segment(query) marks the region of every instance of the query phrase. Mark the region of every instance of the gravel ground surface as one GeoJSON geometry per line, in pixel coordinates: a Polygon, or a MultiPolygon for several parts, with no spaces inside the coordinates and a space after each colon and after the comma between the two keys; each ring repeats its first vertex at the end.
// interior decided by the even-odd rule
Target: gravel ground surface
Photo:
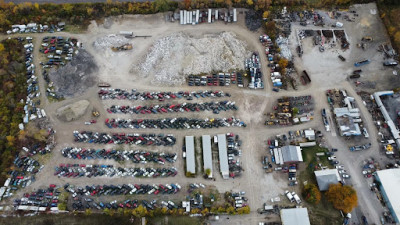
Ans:
{"type": "MultiPolygon", "coordinates": [[[[376,50],[376,46],[364,51],[355,47],[363,35],[372,35],[378,44],[387,39],[378,15],[370,15],[370,8],[376,8],[375,4],[355,6],[360,16],[355,23],[344,22],[344,29],[349,36],[350,48],[346,52],[336,49],[329,49],[321,53],[305,41],[303,58],[295,58],[295,65],[299,71],[306,69],[311,77],[311,84],[296,91],[272,93],[266,63],[262,63],[262,70],[265,75],[265,90],[240,89],[236,87],[206,87],[212,90],[223,90],[231,94],[240,110],[232,112],[221,112],[220,117],[235,116],[246,122],[248,128],[223,128],[208,130],[167,130],[177,137],[177,143],[174,147],[122,146],[127,149],[139,149],[155,151],[165,151],[181,153],[184,135],[193,135],[198,137],[204,134],[232,133],[239,134],[243,141],[241,163],[244,170],[241,177],[224,181],[218,172],[217,159],[213,160],[215,181],[205,180],[200,176],[194,179],[189,179],[184,176],[183,169],[184,161],[180,153],[177,161],[173,164],[179,171],[176,177],[150,179],[138,178],[58,178],[53,175],[55,166],[61,163],[87,163],[87,161],[66,159],[59,153],[62,148],[73,145],[80,147],[99,148],[95,145],[86,143],[74,144],[72,130],[86,130],[112,132],[102,123],[110,115],[104,110],[112,105],[132,105],[129,100],[100,100],[97,96],[98,87],[91,87],[79,96],[50,104],[43,96],[45,92],[43,78],[39,76],[42,103],[57,132],[56,137],[57,145],[43,170],[37,177],[37,181],[16,196],[20,196],[25,192],[34,190],[52,183],[59,185],[67,183],[73,184],[136,183],[150,184],[176,182],[183,185],[193,182],[199,182],[215,187],[219,192],[231,191],[246,191],[252,213],[242,216],[222,217],[220,221],[212,224],[256,224],[261,221],[278,221],[277,216],[258,215],[256,211],[264,203],[270,203],[270,199],[279,196],[285,205],[283,191],[288,190],[299,192],[298,187],[288,187],[287,175],[282,173],[264,173],[260,159],[265,153],[265,142],[268,137],[310,127],[323,131],[326,143],[330,147],[335,147],[340,149],[337,155],[339,161],[345,166],[352,177],[351,182],[358,192],[359,207],[354,210],[352,221],[357,222],[361,216],[365,215],[370,223],[380,223],[379,219],[383,209],[375,196],[369,191],[368,182],[361,174],[361,164],[366,158],[373,157],[378,160],[385,161],[385,157],[381,155],[377,141],[377,131],[374,127],[373,120],[357,94],[354,85],[345,78],[354,68],[354,62],[367,55],[374,62],[362,68],[366,80],[373,80],[390,78],[390,71],[382,71],[381,56],[376,50]],[[275,98],[287,96],[311,95],[315,102],[315,112],[328,107],[324,91],[333,88],[346,89],[349,95],[355,97],[370,135],[371,149],[363,152],[351,152],[347,150],[351,143],[338,136],[334,128],[331,132],[325,132],[320,113],[316,113],[314,119],[310,122],[292,127],[279,127],[273,128],[264,126],[265,112],[270,111],[275,98]],[[92,107],[100,110],[99,122],[90,126],[83,123],[93,118],[88,113],[78,120],[67,123],[56,120],[56,108],[84,99],[92,103],[86,111],[91,113],[92,107]],[[348,60],[343,63],[337,58],[338,53],[344,55],[348,60]]],[[[137,89],[141,91],[182,91],[204,90],[204,87],[172,86],[153,83],[153,76],[130,72],[132,65],[143,61],[151,48],[158,40],[179,33],[198,37],[211,35],[215,36],[220,35],[222,31],[234,33],[237,39],[245,43],[248,51],[264,52],[264,47],[257,41],[261,32],[249,32],[244,23],[244,14],[239,14],[237,24],[225,24],[221,22],[192,26],[182,26],[177,23],[164,22],[162,14],[142,16],[125,16],[117,18],[106,28],[93,22],[86,33],[74,35],[82,42],[85,49],[92,54],[99,68],[97,78],[100,81],[109,83],[115,88],[137,89]],[[136,35],[151,35],[151,38],[136,38],[131,41],[134,47],[131,51],[114,53],[108,48],[97,48],[92,44],[111,34],[117,34],[122,30],[133,30],[136,35]]],[[[195,118],[212,117],[212,112],[199,112],[186,115],[195,118]]],[[[119,165],[113,160],[93,160],[92,164],[108,164],[119,165]]],[[[35,45],[39,46],[41,38],[49,34],[26,34],[35,37],[35,45]]],[[[117,117],[138,119],[145,118],[141,115],[132,115],[122,114],[117,117]]],[[[297,45],[294,38],[290,36],[289,46],[294,53],[297,45]]],[[[382,82],[376,85],[377,90],[390,87],[390,83],[382,82]]],[[[146,115],[146,118],[162,118],[166,115],[146,115]]],[[[42,73],[36,56],[35,64],[40,75],[42,73]]],[[[265,54],[260,54],[260,61],[267,62],[265,54]]],[[[172,197],[179,199],[185,195],[183,190],[180,194],[172,197]]],[[[100,148],[113,148],[115,145],[105,145],[100,148]]],[[[123,165],[127,167],[134,166],[129,161],[123,165]]],[[[163,130],[150,130],[155,133],[167,132],[163,130]]],[[[124,129],[113,129],[113,132],[124,132],[124,129]]],[[[136,133],[149,133],[149,130],[140,130],[136,133]]],[[[292,29],[300,29],[299,25],[294,24],[292,29]]],[[[68,33],[58,33],[59,35],[68,36],[68,33]]],[[[181,66],[171,62],[172,67],[181,66]]],[[[140,102],[140,104],[153,104],[148,102],[140,102]]],[[[35,54],[39,53],[36,46],[35,54]]],[[[0,38],[6,38],[2,34],[0,38]]],[[[185,100],[175,100],[180,102],[185,100]]]]}

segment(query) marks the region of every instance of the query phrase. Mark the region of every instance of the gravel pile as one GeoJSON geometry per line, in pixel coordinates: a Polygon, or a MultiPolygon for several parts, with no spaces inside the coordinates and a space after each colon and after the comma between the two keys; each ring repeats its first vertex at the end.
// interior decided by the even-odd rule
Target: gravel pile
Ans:
{"type": "Polygon", "coordinates": [[[50,80],[55,84],[55,90],[58,95],[67,96],[76,96],[81,94],[90,87],[95,86],[95,78],[94,73],[98,71],[98,68],[94,61],[93,56],[83,49],[80,49],[78,54],[73,58],[71,62],[62,67],[57,70],[53,69],[49,72],[50,80]]]}
{"type": "Polygon", "coordinates": [[[224,32],[217,35],[207,35],[200,38],[196,38],[183,33],[177,33],[162,38],[156,41],[146,56],[144,61],[132,68],[131,72],[140,74],[143,76],[153,76],[152,84],[175,85],[182,85],[185,81],[185,76],[193,74],[209,73],[213,71],[227,71],[231,69],[244,69],[244,63],[245,57],[251,53],[246,50],[246,43],[238,39],[235,34],[228,32],[224,32]]]}
{"type": "Polygon", "coordinates": [[[130,43],[128,39],[123,36],[117,35],[109,35],[107,36],[101,37],[96,39],[93,43],[93,45],[96,49],[101,50],[109,49],[112,47],[120,46],[125,44],[130,43]]]}

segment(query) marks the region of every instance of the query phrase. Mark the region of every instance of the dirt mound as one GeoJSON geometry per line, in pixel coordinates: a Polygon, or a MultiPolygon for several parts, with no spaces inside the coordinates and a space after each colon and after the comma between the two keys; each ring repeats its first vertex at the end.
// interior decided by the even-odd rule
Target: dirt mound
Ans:
{"type": "Polygon", "coordinates": [[[90,104],[90,102],[86,100],[80,100],[80,101],[72,103],[57,109],[56,112],[57,118],[63,121],[67,122],[72,121],[78,119],[85,114],[87,109],[90,104]]]}
{"type": "Polygon", "coordinates": [[[244,60],[251,53],[245,49],[247,46],[245,42],[238,39],[234,33],[229,32],[225,32],[218,34],[211,34],[200,37],[194,37],[182,32],[164,37],[156,41],[142,62],[138,65],[134,66],[131,72],[147,76],[155,76],[152,80],[152,84],[175,85],[179,85],[184,83],[186,75],[194,74],[209,73],[213,71],[227,71],[231,69],[244,69],[244,60]]]}
{"type": "Polygon", "coordinates": [[[79,95],[83,93],[87,88],[94,86],[96,82],[95,79],[94,73],[98,71],[98,66],[95,64],[93,56],[83,49],[80,49],[77,55],[73,58],[71,62],[62,67],[57,70],[51,70],[49,74],[50,80],[54,83],[55,87],[55,91],[60,95],[69,97],[79,95]]]}

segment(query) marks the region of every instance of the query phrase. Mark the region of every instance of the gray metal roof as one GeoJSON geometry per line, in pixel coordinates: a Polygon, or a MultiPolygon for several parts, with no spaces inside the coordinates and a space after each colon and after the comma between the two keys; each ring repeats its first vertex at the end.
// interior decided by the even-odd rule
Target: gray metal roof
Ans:
{"type": "Polygon", "coordinates": [[[186,153],[186,171],[191,173],[195,173],[196,172],[195,167],[195,160],[194,143],[194,137],[192,136],[187,136],[185,137],[186,153]]]}
{"type": "Polygon", "coordinates": [[[307,208],[293,208],[289,209],[282,209],[281,211],[281,215],[282,225],[310,225],[309,217],[307,208]]]}
{"type": "Polygon", "coordinates": [[[336,184],[341,180],[337,169],[329,169],[325,170],[314,171],[315,174],[318,185],[320,191],[325,191],[329,189],[329,185],[332,184],[336,184]]]}
{"type": "Polygon", "coordinates": [[[228,179],[229,177],[229,170],[228,159],[227,150],[226,135],[224,134],[219,134],[217,135],[218,139],[218,148],[219,152],[220,170],[222,175],[224,179],[228,179]]]}
{"type": "Polygon", "coordinates": [[[377,177],[381,184],[380,184],[382,189],[383,189],[384,196],[390,203],[391,211],[396,215],[392,215],[395,217],[396,222],[398,222],[400,217],[400,193],[398,190],[398,188],[400,184],[400,169],[396,168],[397,169],[390,169],[380,170],[375,173],[377,173],[377,177]]]}
{"type": "Polygon", "coordinates": [[[213,172],[212,166],[213,168],[212,157],[211,140],[211,139],[210,135],[202,135],[202,146],[203,152],[204,172],[206,169],[210,169],[211,171],[211,173],[209,177],[212,177],[212,170],[213,172]]]}
{"type": "Polygon", "coordinates": [[[283,162],[299,162],[303,161],[301,153],[301,150],[297,149],[300,147],[292,145],[287,145],[289,146],[283,146],[281,149],[282,154],[283,158],[283,162]]]}

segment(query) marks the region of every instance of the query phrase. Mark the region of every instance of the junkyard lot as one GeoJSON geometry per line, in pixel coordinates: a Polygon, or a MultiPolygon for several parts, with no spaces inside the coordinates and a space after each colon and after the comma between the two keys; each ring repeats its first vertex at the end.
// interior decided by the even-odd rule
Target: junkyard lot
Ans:
{"type": "MultiPolygon", "coordinates": [[[[320,130],[324,131],[319,112],[322,107],[328,107],[324,93],[326,89],[337,87],[344,87],[357,101],[370,134],[370,140],[376,140],[376,132],[369,115],[350,85],[346,82],[345,78],[354,68],[353,63],[361,58],[360,54],[377,55],[376,48],[370,47],[366,52],[354,46],[365,35],[374,36],[374,40],[383,40],[384,32],[378,32],[375,28],[379,27],[380,22],[376,23],[376,16],[371,18],[367,9],[360,13],[359,19],[366,17],[374,26],[370,28],[363,28],[363,33],[357,33],[354,28],[359,26],[357,22],[345,23],[344,27],[350,39],[350,48],[344,55],[347,60],[344,64],[338,59],[336,53],[326,59],[333,62],[329,63],[330,67],[319,68],[315,66],[316,59],[320,60],[323,53],[317,51],[308,56],[305,48],[303,62],[295,60],[295,64],[308,70],[312,80],[311,85],[305,87],[301,91],[288,93],[281,92],[272,94],[268,80],[269,73],[266,69],[266,63],[262,63],[266,89],[258,91],[242,89],[235,87],[225,87],[221,89],[232,94],[232,100],[237,102],[239,110],[235,112],[224,112],[217,115],[210,113],[175,113],[151,115],[146,115],[146,118],[183,117],[227,117],[233,114],[248,124],[247,128],[221,128],[217,130],[155,130],[107,129],[103,123],[106,118],[144,118],[142,115],[107,114],[105,108],[112,104],[119,105],[148,105],[154,102],[142,101],[131,102],[118,100],[112,101],[100,101],[97,96],[97,88],[91,88],[83,95],[76,98],[51,104],[45,107],[57,131],[57,146],[45,168],[37,177],[37,181],[23,191],[29,191],[53,183],[60,185],[67,183],[79,185],[86,184],[103,184],[111,182],[120,184],[127,183],[178,183],[183,186],[191,182],[201,182],[205,184],[215,185],[220,192],[231,190],[237,191],[241,190],[246,191],[253,212],[247,217],[255,223],[261,218],[256,214],[255,210],[270,199],[283,193],[287,188],[287,175],[278,173],[265,174],[262,168],[260,159],[265,153],[265,142],[268,137],[294,130],[316,127],[320,130]],[[55,166],[61,163],[112,164],[119,165],[113,161],[81,160],[70,160],[63,157],[59,151],[66,146],[90,147],[95,148],[121,148],[117,146],[107,146],[73,143],[72,130],[85,130],[110,132],[141,133],[171,133],[177,136],[177,144],[171,148],[153,148],[138,146],[133,146],[128,149],[155,150],[177,152],[179,156],[178,161],[172,165],[179,169],[177,177],[163,178],[134,179],[124,178],[58,178],[53,175],[55,166]],[[244,170],[242,177],[224,181],[219,174],[218,168],[214,168],[214,175],[217,181],[207,181],[199,176],[195,179],[184,178],[181,150],[184,135],[194,135],[198,137],[204,134],[228,133],[227,132],[238,134],[243,142],[241,159],[244,170]],[[273,99],[284,95],[295,96],[311,94],[315,101],[315,117],[313,121],[294,127],[272,128],[266,128],[262,125],[265,119],[263,114],[272,107],[273,99]],[[90,119],[90,106],[86,116],[74,122],[64,123],[57,120],[55,116],[55,110],[62,105],[81,99],[88,99],[95,108],[100,110],[101,116],[97,119],[99,123],[88,126],[83,124],[90,119]],[[337,72],[337,64],[343,64],[343,72],[337,72]],[[327,76],[326,71],[331,71],[327,76]]],[[[158,16],[134,16],[135,19],[119,20],[125,22],[114,22],[110,29],[105,29],[101,26],[92,25],[87,33],[73,35],[83,42],[85,48],[94,55],[100,68],[99,73],[99,81],[110,82],[113,87],[130,89],[135,88],[139,90],[185,91],[209,89],[218,91],[220,87],[155,87],[150,84],[150,78],[145,78],[129,73],[132,64],[143,57],[153,41],[157,40],[160,36],[177,31],[193,32],[197,34],[227,31],[233,31],[242,39],[247,41],[250,49],[263,53],[263,48],[258,42],[258,34],[247,31],[239,21],[239,25],[218,23],[209,25],[186,26],[161,22],[162,18],[158,16]],[[134,47],[132,53],[122,52],[121,57],[98,53],[91,45],[96,37],[117,33],[121,30],[133,30],[139,35],[153,35],[149,39],[133,39],[134,47]]],[[[376,159],[380,158],[376,145],[366,152],[349,153],[346,144],[336,137],[331,137],[330,133],[324,133],[327,141],[331,146],[341,148],[337,154],[339,161],[347,167],[359,195],[360,202],[370,222],[379,222],[375,210],[379,206],[369,191],[358,164],[369,155],[374,155],[376,159]]],[[[377,58],[375,63],[363,67],[363,73],[372,79],[382,78],[382,73],[377,73],[382,67],[381,60],[377,58]]],[[[237,217],[237,224],[247,224],[245,217],[237,217]]],[[[130,167],[144,166],[126,162],[122,166],[130,167]]],[[[266,60],[264,55],[260,53],[262,62],[266,60]]],[[[45,81],[41,79],[39,84],[43,85],[45,81]]],[[[210,101],[219,101],[219,99],[210,99],[210,101]]],[[[293,53],[296,46],[291,46],[293,53]]],[[[39,40],[43,37],[38,35],[39,40]]],[[[176,196],[166,196],[172,198],[176,196]]],[[[200,100],[204,102],[209,100],[200,100]]]]}

